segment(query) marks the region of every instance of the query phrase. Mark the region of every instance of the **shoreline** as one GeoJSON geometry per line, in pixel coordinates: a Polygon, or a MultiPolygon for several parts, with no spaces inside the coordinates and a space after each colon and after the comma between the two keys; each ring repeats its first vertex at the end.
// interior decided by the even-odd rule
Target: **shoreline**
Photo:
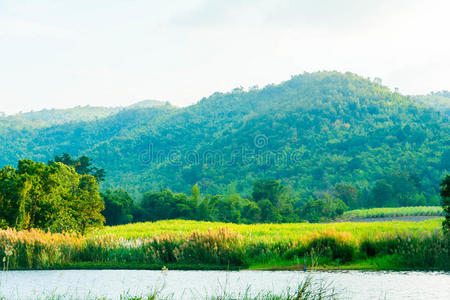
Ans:
{"type": "Polygon", "coordinates": [[[14,271],[46,271],[69,270],[138,270],[161,271],[165,270],[184,271],[275,271],[299,271],[309,272],[322,271],[326,272],[333,271],[358,271],[379,272],[383,271],[392,272],[417,271],[418,272],[450,272],[450,269],[428,268],[414,268],[398,266],[376,265],[376,261],[381,261],[389,258],[383,257],[373,259],[361,260],[346,264],[340,265],[318,265],[312,268],[308,268],[304,271],[304,264],[295,264],[294,260],[291,264],[284,262],[278,263],[258,264],[247,266],[236,266],[188,264],[141,264],[125,263],[121,264],[113,263],[75,263],[60,265],[56,265],[46,268],[11,268],[7,270],[3,270],[3,272],[14,271]]]}

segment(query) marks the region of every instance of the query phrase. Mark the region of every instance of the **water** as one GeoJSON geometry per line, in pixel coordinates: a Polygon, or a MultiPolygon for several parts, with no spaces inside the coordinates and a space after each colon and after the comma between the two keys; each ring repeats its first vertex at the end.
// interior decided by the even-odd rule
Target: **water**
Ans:
{"type": "Polygon", "coordinates": [[[72,298],[88,299],[94,297],[105,297],[109,299],[118,299],[122,294],[135,295],[145,295],[156,289],[162,289],[161,295],[172,295],[177,299],[201,299],[206,296],[221,295],[225,289],[229,294],[242,295],[250,286],[250,293],[255,293],[262,291],[284,292],[288,286],[294,288],[308,275],[316,282],[325,282],[334,287],[342,299],[450,299],[450,273],[438,272],[371,272],[349,271],[317,272],[280,271],[178,271],[116,270],[65,270],[63,271],[18,271],[0,272],[0,295],[10,299],[30,299],[54,295],[61,295],[72,298]]]}

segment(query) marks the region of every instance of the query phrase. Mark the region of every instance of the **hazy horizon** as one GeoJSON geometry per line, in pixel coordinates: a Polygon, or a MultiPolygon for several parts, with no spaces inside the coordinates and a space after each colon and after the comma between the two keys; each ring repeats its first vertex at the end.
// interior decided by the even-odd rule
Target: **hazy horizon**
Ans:
{"type": "Polygon", "coordinates": [[[23,2],[0,0],[0,99],[0,111],[9,114],[55,108],[67,108],[86,105],[111,107],[126,106],[147,99],[167,101],[176,106],[188,106],[215,92],[226,92],[238,87],[263,86],[288,80],[292,75],[323,70],[350,72],[366,77],[382,79],[384,85],[403,94],[426,94],[432,91],[448,90],[450,74],[450,41],[446,38],[450,20],[447,16],[450,4],[442,0],[426,1],[359,1],[355,0],[335,1],[252,1],[244,2],[236,0],[227,2],[202,0],[165,2],[157,1],[142,1],[124,2],[118,1],[78,2],[31,1],[23,2]]]}
{"type": "MultiPolygon", "coordinates": [[[[206,95],[198,99],[191,103],[181,104],[175,104],[171,102],[157,99],[142,99],[134,101],[130,101],[126,103],[116,105],[88,104],[81,105],[79,104],[73,106],[57,107],[43,107],[39,109],[33,109],[25,111],[18,111],[7,113],[9,112],[0,111],[0,113],[4,113],[6,116],[10,116],[18,114],[26,113],[35,112],[46,110],[51,110],[55,109],[59,110],[70,109],[78,107],[95,107],[116,108],[120,107],[125,108],[142,102],[149,101],[158,101],[163,103],[167,103],[167,102],[171,105],[179,108],[194,105],[203,98],[207,98],[214,93],[219,92],[224,92],[224,93],[233,91],[232,89],[225,91],[217,91],[212,93],[212,94],[206,95]]],[[[241,87],[245,90],[249,90],[253,88],[252,86],[247,87],[237,86],[236,89],[241,87]]],[[[278,82],[268,83],[268,85],[273,84],[279,84],[287,80],[289,79],[278,82]]],[[[394,92],[395,88],[391,87],[387,86],[394,92]]],[[[257,88],[263,88],[267,85],[259,86],[257,88]]],[[[427,94],[437,91],[429,91],[427,94]]],[[[405,96],[414,96],[412,94],[405,96]]],[[[372,80],[375,78],[369,78],[372,80]]],[[[294,74],[290,76],[295,76],[294,74]]],[[[383,86],[385,84],[382,82],[383,86]]]]}

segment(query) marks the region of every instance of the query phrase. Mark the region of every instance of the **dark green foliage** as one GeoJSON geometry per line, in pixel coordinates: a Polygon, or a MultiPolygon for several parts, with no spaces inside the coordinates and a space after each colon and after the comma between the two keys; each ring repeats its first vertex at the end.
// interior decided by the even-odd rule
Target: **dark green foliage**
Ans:
{"type": "Polygon", "coordinates": [[[334,188],[334,189],[333,193],[336,198],[340,199],[351,209],[352,209],[364,206],[362,202],[361,204],[358,198],[358,190],[354,187],[349,185],[341,184],[337,184],[334,188]]]}
{"type": "Polygon", "coordinates": [[[10,227],[20,229],[40,228],[54,232],[71,231],[84,232],[87,228],[103,225],[104,219],[100,212],[105,207],[98,191],[98,184],[93,176],[77,174],[73,168],[59,162],[48,165],[28,160],[20,160],[17,169],[5,166],[0,172],[0,224],[4,227],[10,227]]]}
{"type": "Polygon", "coordinates": [[[280,181],[269,179],[259,179],[254,182],[252,196],[250,200],[254,201],[259,209],[258,211],[254,210],[254,215],[259,214],[261,221],[276,223],[290,221],[295,221],[297,217],[294,217],[293,200],[286,186],[282,185],[280,181]]]}
{"type": "Polygon", "coordinates": [[[440,232],[435,232],[430,234],[422,235],[405,234],[401,235],[386,235],[381,238],[375,239],[369,238],[361,242],[359,249],[359,254],[362,258],[379,256],[392,255],[397,256],[400,261],[398,262],[400,266],[416,269],[420,269],[433,268],[446,270],[450,268],[450,235],[444,235],[440,232]]]}
{"type": "Polygon", "coordinates": [[[194,212],[196,208],[193,202],[189,199],[187,195],[181,193],[177,194],[172,193],[171,191],[167,189],[156,193],[149,192],[143,195],[141,206],[145,214],[145,220],[154,221],[159,220],[180,218],[181,219],[194,219],[194,212]]]}
{"type": "Polygon", "coordinates": [[[230,195],[222,196],[217,197],[217,201],[215,203],[212,213],[211,219],[214,220],[225,222],[241,223],[242,200],[240,196],[235,194],[230,195]]]}
{"type": "Polygon", "coordinates": [[[375,184],[375,185],[371,191],[371,206],[375,207],[392,206],[397,206],[394,204],[399,204],[397,203],[393,203],[393,189],[391,185],[385,180],[378,180],[375,184]]]}
{"type": "Polygon", "coordinates": [[[112,190],[108,189],[100,194],[103,199],[105,204],[105,209],[102,213],[106,221],[106,225],[117,225],[130,223],[133,221],[133,217],[132,213],[134,205],[134,201],[130,195],[126,191],[122,189],[112,190]]]}
{"type": "Polygon", "coordinates": [[[283,193],[283,188],[280,182],[275,180],[263,179],[259,179],[254,182],[253,191],[252,195],[255,202],[259,202],[265,199],[270,201],[269,202],[273,205],[277,206],[281,199],[280,199],[283,193]]]}
{"type": "MultiPolygon", "coordinates": [[[[168,219],[184,219],[241,223],[255,223],[264,222],[269,223],[292,222],[299,221],[299,218],[292,206],[293,199],[288,194],[285,188],[279,181],[269,180],[257,180],[254,186],[255,188],[253,195],[262,195],[256,197],[259,202],[255,202],[252,196],[246,199],[235,193],[227,193],[224,195],[207,195],[203,197],[200,195],[200,191],[196,185],[192,188],[190,197],[183,193],[174,193],[167,189],[157,192],[149,192],[144,195],[142,201],[132,208],[133,221],[154,221],[168,219]]],[[[106,206],[108,210],[108,201],[105,197],[106,206]]],[[[108,217],[105,213],[108,222],[108,217]]]]}
{"type": "Polygon", "coordinates": [[[397,171],[384,175],[383,179],[377,180],[370,193],[369,206],[374,207],[422,206],[432,203],[427,201],[423,195],[419,194],[422,185],[419,177],[416,173],[400,172],[397,171]]]}
{"type": "Polygon", "coordinates": [[[342,241],[338,241],[335,237],[322,237],[313,240],[307,245],[306,249],[307,253],[312,253],[320,257],[324,257],[329,258],[333,260],[338,260],[338,259],[342,262],[347,262],[351,261],[355,258],[356,250],[350,243],[346,243],[342,241]]]}
{"type": "Polygon", "coordinates": [[[445,217],[443,224],[444,231],[445,231],[450,234],[450,175],[447,175],[441,184],[441,189],[440,194],[442,198],[442,206],[444,211],[445,217]]]}
{"type": "Polygon", "coordinates": [[[55,156],[53,161],[49,161],[48,164],[50,165],[56,162],[60,162],[66,165],[74,167],[75,171],[79,174],[84,175],[91,175],[95,177],[98,182],[101,182],[105,180],[105,170],[97,168],[92,166],[92,160],[88,157],[84,155],[77,159],[73,159],[69,154],[63,152],[62,156],[55,156]]]}
{"type": "Polygon", "coordinates": [[[341,199],[335,198],[331,195],[325,194],[322,198],[308,200],[304,205],[301,210],[301,217],[311,222],[317,222],[330,220],[335,218],[343,214],[349,208],[341,199]]]}

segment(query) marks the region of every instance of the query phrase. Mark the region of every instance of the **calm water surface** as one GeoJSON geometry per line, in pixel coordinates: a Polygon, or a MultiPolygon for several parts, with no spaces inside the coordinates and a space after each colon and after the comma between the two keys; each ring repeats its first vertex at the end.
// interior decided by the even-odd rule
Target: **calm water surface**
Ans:
{"type": "Polygon", "coordinates": [[[68,298],[87,299],[94,297],[105,297],[109,299],[118,299],[122,294],[135,295],[144,295],[156,289],[162,289],[161,295],[173,295],[175,299],[201,299],[207,296],[221,295],[225,289],[228,294],[241,295],[249,288],[252,295],[262,291],[284,292],[288,287],[295,288],[308,275],[316,282],[325,282],[334,287],[342,299],[450,299],[450,273],[436,272],[371,272],[349,271],[327,272],[269,271],[241,271],[237,272],[217,271],[167,271],[169,272],[138,270],[65,270],[63,271],[18,271],[0,272],[0,295],[9,299],[33,299],[53,295],[60,295],[68,298]]]}

